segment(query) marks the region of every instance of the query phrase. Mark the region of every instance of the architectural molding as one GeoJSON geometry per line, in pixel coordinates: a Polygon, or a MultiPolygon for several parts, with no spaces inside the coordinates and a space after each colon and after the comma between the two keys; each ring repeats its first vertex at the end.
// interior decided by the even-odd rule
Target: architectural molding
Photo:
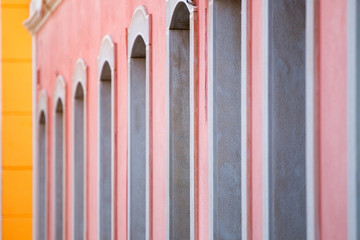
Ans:
{"type": "Polygon", "coordinates": [[[42,112],[43,112],[45,116],[45,120],[48,121],[48,96],[46,90],[42,90],[39,95],[39,97],[37,109],[37,121],[41,120],[40,119],[40,116],[42,112]]]}
{"type": "Polygon", "coordinates": [[[198,22],[197,7],[189,3],[185,0],[166,0],[166,21],[167,31],[166,35],[167,39],[167,43],[166,47],[167,51],[167,56],[166,63],[167,69],[166,84],[167,88],[166,92],[167,138],[167,207],[167,239],[171,239],[170,232],[171,217],[170,212],[170,192],[172,183],[170,179],[171,166],[170,165],[171,152],[170,151],[171,147],[170,140],[171,136],[170,129],[171,112],[170,97],[170,88],[172,61],[174,61],[171,57],[171,40],[177,39],[177,43],[181,41],[179,36],[170,37],[171,31],[175,29],[180,30],[188,30],[189,40],[189,90],[190,102],[189,100],[190,129],[189,163],[190,179],[190,239],[193,240],[197,238],[198,223],[197,218],[197,176],[198,172],[197,167],[197,159],[198,155],[197,151],[198,131],[198,77],[198,22]],[[185,5],[189,13],[189,15],[183,12],[178,12],[178,7],[180,8],[185,5]],[[189,22],[187,26],[187,21],[189,22]]]}
{"type": "Polygon", "coordinates": [[[39,31],[46,22],[48,19],[57,8],[62,2],[64,0],[45,0],[41,2],[39,1],[33,0],[31,4],[31,7],[30,16],[24,23],[25,27],[34,35],[39,31]]]}
{"type": "MultiPolygon", "coordinates": [[[[112,185],[111,194],[111,200],[112,204],[111,209],[111,239],[115,239],[115,172],[116,174],[115,167],[115,117],[115,103],[116,95],[115,97],[116,79],[116,60],[115,56],[116,52],[116,46],[111,36],[107,34],[103,39],[101,44],[100,51],[98,58],[98,79],[99,83],[98,94],[99,109],[98,114],[98,156],[99,166],[100,166],[101,154],[101,145],[102,145],[100,137],[101,118],[102,106],[100,105],[101,99],[101,84],[105,80],[111,80],[111,146],[111,181],[112,185]],[[110,76],[102,76],[105,64],[108,64],[110,69],[110,76]]],[[[100,193],[100,186],[101,180],[100,167],[98,169],[98,180],[99,193],[100,193]]],[[[98,232],[98,238],[101,239],[101,232],[100,225],[101,217],[99,217],[98,220],[99,231],[98,232]]],[[[101,216],[100,211],[100,203],[101,205],[100,197],[101,193],[98,197],[98,210],[99,216],[101,216]]]]}
{"type": "MultiPolygon", "coordinates": [[[[62,107],[61,111],[62,115],[62,125],[63,123],[62,130],[62,158],[63,163],[62,168],[63,166],[62,172],[63,171],[62,175],[63,181],[62,185],[63,191],[63,204],[62,208],[63,220],[63,230],[62,235],[64,240],[66,237],[66,198],[67,194],[66,190],[67,174],[66,175],[67,170],[67,166],[66,162],[67,157],[66,150],[66,106],[66,83],[64,77],[60,75],[57,78],[56,86],[54,94],[53,109],[53,173],[54,195],[53,213],[56,218],[56,188],[57,190],[56,182],[57,184],[56,177],[57,165],[56,161],[58,160],[57,153],[56,149],[57,149],[57,126],[56,116],[58,113],[57,105],[60,100],[62,107]]],[[[56,225],[57,221],[55,218],[54,222],[54,229],[53,233],[54,235],[54,239],[56,239],[56,230],[57,226],[56,225]]]]}
{"type": "MultiPolygon", "coordinates": [[[[55,87],[54,98],[54,108],[55,110],[56,109],[56,105],[58,100],[60,99],[62,103],[64,108],[65,108],[66,104],[66,85],[65,80],[63,76],[59,76],[57,79],[56,88],[55,87]]],[[[64,111],[65,113],[65,110],[64,111]]]]}
{"type": "MultiPolygon", "coordinates": [[[[130,27],[128,31],[128,52],[132,52],[132,49],[134,45],[135,41],[138,36],[141,36],[144,41],[145,45],[151,45],[151,15],[149,15],[145,6],[139,6],[139,7],[135,9],[132,19],[130,27]]],[[[130,58],[131,56],[132,55],[127,56],[130,58]]]]}
{"type": "MultiPolygon", "coordinates": [[[[80,59],[76,62],[75,69],[73,80],[72,92],[73,110],[73,117],[72,121],[73,131],[73,177],[74,184],[73,193],[73,210],[74,208],[73,217],[73,221],[75,224],[75,197],[76,193],[75,186],[76,186],[75,181],[76,168],[75,159],[75,145],[77,130],[75,125],[76,121],[76,107],[75,102],[78,97],[77,94],[78,88],[81,87],[83,94],[82,98],[83,102],[83,162],[84,160],[83,172],[84,176],[83,183],[84,200],[83,205],[84,216],[83,223],[83,235],[86,240],[87,226],[87,191],[87,130],[87,74],[87,67],[86,63],[84,59],[80,59]]],[[[76,239],[75,232],[75,226],[72,233],[75,240],[76,239]]]]}
{"type": "Polygon", "coordinates": [[[305,58],[306,62],[306,108],[306,212],[306,223],[307,239],[312,240],[320,239],[319,210],[319,155],[318,116],[318,61],[317,63],[318,55],[318,0],[306,0],[306,54],[305,58]]]}
{"type": "Polygon", "coordinates": [[[76,63],[75,70],[73,78],[73,83],[72,87],[73,93],[72,91],[72,95],[74,99],[76,95],[77,86],[80,84],[82,86],[84,93],[84,95],[86,95],[87,89],[87,67],[86,63],[84,59],[79,59],[76,63]]]}
{"type": "MultiPolygon", "coordinates": [[[[128,118],[128,236],[128,240],[132,239],[131,234],[131,198],[130,190],[131,188],[131,153],[132,155],[131,146],[132,133],[131,128],[132,119],[131,115],[132,109],[132,94],[131,85],[133,80],[132,58],[145,58],[145,80],[146,78],[145,87],[145,112],[146,110],[145,119],[145,136],[146,134],[145,144],[146,152],[145,150],[146,172],[146,208],[146,230],[145,237],[147,240],[151,239],[151,231],[152,227],[151,220],[151,192],[152,183],[151,185],[152,159],[151,147],[152,137],[152,125],[151,110],[152,106],[151,101],[152,68],[151,59],[151,15],[149,15],[145,6],[139,6],[134,12],[130,27],[128,33],[128,107],[129,111],[128,118]],[[145,49],[138,46],[137,42],[140,37],[145,45],[145,49]],[[145,50],[145,56],[142,56],[144,50],[145,50]]],[[[141,74],[138,71],[137,74],[141,74]]]]}
{"type": "Polygon", "coordinates": [[[38,213],[39,213],[39,189],[39,176],[40,172],[39,171],[40,167],[39,162],[39,149],[40,135],[39,137],[40,124],[44,124],[44,135],[45,139],[43,139],[44,143],[44,158],[43,160],[45,164],[44,168],[45,172],[45,179],[46,179],[44,188],[45,190],[45,197],[44,202],[47,203],[48,201],[48,130],[49,126],[48,111],[48,96],[46,90],[42,90],[39,94],[39,98],[37,104],[37,111],[35,115],[36,123],[34,123],[36,130],[36,143],[34,143],[35,156],[33,169],[34,181],[33,187],[34,187],[34,204],[34,212],[33,216],[34,224],[33,230],[34,230],[33,236],[37,239],[45,239],[41,237],[44,237],[48,235],[48,218],[47,220],[48,212],[48,206],[44,206],[45,210],[43,214],[44,214],[45,218],[42,222],[47,224],[45,226],[41,226],[39,217],[38,213]],[[40,236],[39,229],[40,227],[44,227],[44,232],[42,236],[40,236]]]}
{"type": "Polygon", "coordinates": [[[111,69],[112,79],[114,79],[115,75],[116,66],[115,61],[115,54],[116,52],[115,48],[115,44],[111,36],[107,35],[103,38],[102,42],[99,55],[98,58],[98,78],[100,81],[103,67],[107,61],[111,69]]]}

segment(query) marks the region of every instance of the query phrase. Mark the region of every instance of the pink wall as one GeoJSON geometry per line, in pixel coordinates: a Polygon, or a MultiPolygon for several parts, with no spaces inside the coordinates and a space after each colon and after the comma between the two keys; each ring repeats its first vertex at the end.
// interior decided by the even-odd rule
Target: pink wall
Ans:
{"type": "Polygon", "coordinates": [[[258,240],[263,239],[263,200],[262,202],[263,190],[262,186],[263,184],[263,154],[262,152],[263,140],[262,133],[263,135],[262,110],[263,112],[262,103],[263,94],[262,89],[263,76],[261,70],[263,65],[262,52],[262,23],[263,19],[262,0],[253,0],[251,3],[251,183],[252,215],[251,213],[252,221],[252,239],[258,240]]]}
{"type": "Polygon", "coordinates": [[[209,160],[209,153],[208,142],[209,138],[208,119],[208,96],[207,92],[209,79],[207,74],[208,66],[206,61],[208,50],[208,35],[206,30],[208,26],[208,1],[198,0],[198,10],[199,32],[199,100],[199,125],[198,167],[198,205],[199,207],[198,212],[199,216],[198,220],[199,228],[198,233],[199,239],[209,239],[209,160]]]}
{"type": "Polygon", "coordinates": [[[321,239],[347,239],[348,234],[347,229],[347,131],[347,64],[347,1],[341,0],[320,0],[319,25],[320,30],[319,35],[319,88],[320,86],[319,108],[320,122],[319,120],[320,154],[320,228],[321,239]]]}
{"type": "MultiPolygon", "coordinates": [[[[118,239],[126,239],[127,233],[127,158],[128,98],[127,91],[128,87],[127,58],[127,29],[130,25],[134,10],[141,5],[145,5],[148,11],[152,16],[152,63],[153,67],[152,76],[153,97],[152,101],[153,131],[152,147],[153,157],[153,185],[152,228],[153,239],[166,239],[166,150],[166,83],[166,0],[144,0],[122,1],[108,0],[96,1],[78,0],[76,1],[64,1],[47,22],[37,35],[37,67],[40,71],[40,82],[37,90],[46,89],[49,95],[49,123],[53,123],[53,96],[57,75],[63,75],[66,81],[67,103],[66,135],[67,139],[67,220],[66,233],[68,239],[72,239],[73,224],[72,219],[72,193],[73,189],[72,142],[73,131],[72,126],[72,79],[77,58],[84,58],[88,66],[88,99],[88,110],[87,114],[88,128],[88,231],[89,239],[97,239],[98,229],[98,126],[98,81],[97,58],[99,54],[102,38],[109,33],[117,45],[116,99],[117,145],[116,162],[117,166],[116,185],[117,189],[116,202],[117,207],[116,226],[118,239]]],[[[198,2],[199,22],[199,44],[199,68],[199,127],[200,140],[199,147],[199,202],[201,202],[199,212],[199,236],[203,239],[208,238],[208,178],[208,131],[205,107],[206,101],[205,96],[205,10],[209,1],[203,0],[198,2]]],[[[53,125],[49,127],[49,142],[50,176],[49,186],[53,186],[53,125]]],[[[53,217],[50,210],[50,236],[54,236],[53,217]]],[[[53,188],[50,188],[50,209],[53,209],[53,188]]]]}
{"type": "MultiPolygon", "coordinates": [[[[98,80],[97,58],[99,54],[102,38],[109,33],[117,45],[116,99],[117,145],[116,205],[117,209],[116,226],[118,239],[127,239],[127,143],[128,115],[127,29],[130,25],[133,12],[139,5],[145,5],[152,18],[152,108],[153,126],[152,151],[153,155],[152,192],[153,199],[152,214],[152,239],[166,239],[166,89],[166,0],[160,0],[105,0],[99,1],[77,0],[65,0],[60,6],[37,35],[37,66],[40,71],[38,90],[46,89],[49,95],[49,150],[50,168],[49,186],[53,186],[53,97],[57,75],[64,75],[67,86],[67,117],[66,121],[67,153],[67,238],[72,240],[72,190],[73,174],[72,155],[73,151],[72,106],[72,79],[77,58],[84,58],[88,66],[88,108],[87,112],[88,130],[88,239],[97,239],[98,227],[98,80]]],[[[346,18],[347,11],[346,0],[320,0],[319,75],[320,98],[319,103],[320,126],[319,130],[320,138],[320,223],[322,239],[345,239],[347,235],[347,164],[346,107],[347,91],[346,18]]],[[[263,239],[263,197],[262,101],[263,76],[262,71],[262,21],[263,11],[262,0],[251,0],[251,156],[251,221],[252,239],[263,239]]],[[[208,0],[198,0],[199,44],[199,100],[198,124],[199,128],[198,163],[198,235],[199,239],[209,239],[209,190],[208,95],[207,56],[208,0]]],[[[51,210],[53,207],[53,188],[49,188],[51,210]]],[[[53,216],[50,216],[50,236],[53,236],[53,216]]]]}

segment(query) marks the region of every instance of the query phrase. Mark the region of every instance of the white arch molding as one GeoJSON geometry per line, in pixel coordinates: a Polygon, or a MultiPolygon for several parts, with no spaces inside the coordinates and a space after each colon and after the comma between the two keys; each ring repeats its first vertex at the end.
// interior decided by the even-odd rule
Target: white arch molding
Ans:
{"type": "Polygon", "coordinates": [[[128,81],[128,107],[129,111],[128,120],[128,180],[128,239],[144,238],[149,240],[151,237],[151,173],[151,128],[152,124],[151,115],[151,27],[151,17],[148,13],[145,6],[140,6],[135,9],[130,27],[128,33],[128,66],[129,70],[128,81]],[[137,208],[137,212],[132,210],[137,208]],[[136,128],[135,125],[141,126],[136,128]],[[141,231],[135,229],[143,229],[141,231]]]}
{"type": "Polygon", "coordinates": [[[180,234],[189,239],[196,239],[198,226],[197,225],[197,172],[196,168],[197,164],[197,143],[198,139],[197,132],[198,127],[196,121],[198,114],[197,106],[198,92],[198,24],[197,7],[188,3],[186,0],[167,0],[166,6],[167,46],[167,94],[166,98],[167,110],[167,210],[167,239],[172,239],[180,234]],[[185,226],[177,225],[175,229],[179,229],[176,233],[173,226],[176,219],[174,211],[178,208],[174,200],[181,201],[181,196],[177,195],[172,197],[171,193],[176,181],[180,181],[184,185],[190,185],[189,189],[182,189],[189,192],[189,209],[183,209],[176,212],[182,212],[189,211],[189,222],[181,220],[184,225],[189,223],[190,227],[189,231],[185,226]],[[184,124],[189,129],[181,129],[180,125],[176,124],[174,118],[174,114],[185,114],[186,119],[184,124]],[[177,161],[174,154],[177,152],[188,152],[184,156],[188,155],[188,164],[181,166],[180,161],[177,161]],[[188,61],[190,66],[175,68],[175,55],[181,54],[182,61],[188,61]],[[175,176],[175,169],[185,169],[185,174],[189,175],[189,179],[179,179],[180,176],[175,176]],[[178,134],[188,135],[188,138],[180,144],[173,141],[178,134]],[[189,95],[189,100],[182,98],[176,98],[176,92],[180,94],[180,91],[188,91],[189,95]],[[176,77],[175,72],[182,74],[184,78],[187,82],[181,83],[181,77],[176,77]],[[183,103],[184,111],[180,111],[175,105],[183,103]],[[179,146],[186,149],[178,149],[179,146]],[[182,51],[177,51],[180,47],[182,51]],[[190,232],[183,235],[186,231],[190,232]]]}
{"type": "Polygon", "coordinates": [[[99,239],[114,239],[115,219],[115,169],[115,107],[116,65],[115,52],[116,54],[116,47],[110,35],[106,35],[103,39],[98,59],[99,101],[98,141],[99,151],[98,150],[99,158],[99,217],[99,239]],[[110,195],[111,203],[105,203],[105,193],[110,195]],[[100,185],[108,186],[105,181],[110,181],[110,189],[103,189],[100,185]],[[102,170],[109,172],[102,177],[101,172],[102,170]],[[108,205],[111,209],[105,209],[108,205]],[[108,105],[111,105],[110,110],[108,105]]]}
{"type": "Polygon", "coordinates": [[[87,67],[86,63],[83,59],[79,59],[76,64],[73,79],[72,93],[73,109],[73,162],[73,174],[74,180],[73,187],[73,220],[74,224],[73,231],[73,235],[74,239],[86,239],[87,225],[87,172],[87,67]],[[78,198],[82,199],[82,204],[79,206],[78,198]],[[76,162],[80,160],[80,164],[76,162]]]}
{"type": "Polygon", "coordinates": [[[67,170],[66,160],[67,156],[66,155],[66,85],[63,76],[59,76],[57,79],[56,86],[54,94],[53,117],[54,121],[53,128],[54,139],[53,144],[54,144],[53,149],[53,162],[54,170],[53,174],[54,190],[54,210],[53,210],[55,219],[54,220],[54,239],[65,239],[66,219],[66,168],[67,170]],[[58,184],[60,185],[61,189],[62,198],[60,203],[62,206],[57,206],[58,197],[57,199],[58,184]],[[57,207],[61,208],[61,218],[56,214],[59,214],[57,207]],[[62,178],[60,183],[58,177],[62,178]],[[62,229],[58,230],[59,226],[62,229]],[[58,173],[58,168],[60,169],[58,173]]]}

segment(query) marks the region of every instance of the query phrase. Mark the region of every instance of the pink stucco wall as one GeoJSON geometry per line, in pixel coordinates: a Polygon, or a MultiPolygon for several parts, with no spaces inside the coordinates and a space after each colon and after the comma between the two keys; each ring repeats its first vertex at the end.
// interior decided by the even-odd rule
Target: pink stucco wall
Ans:
{"type": "MultiPolygon", "coordinates": [[[[49,186],[53,185],[53,105],[53,96],[57,75],[63,75],[66,81],[67,99],[66,105],[67,171],[66,233],[67,239],[72,239],[73,224],[72,219],[73,178],[72,149],[73,141],[72,114],[72,79],[77,58],[84,58],[88,66],[88,81],[87,98],[88,108],[87,112],[88,130],[88,215],[89,221],[87,225],[89,239],[97,239],[98,231],[98,95],[98,79],[97,58],[99,54],[102,38],[109,33],[117,46],[116,98],[116,130],[117,134],[116,143],[116,174],[116,232],[118,239],[127,239],[127,156],[128,102],[127,29],[130,25],[134,10],[141,5],[145,5],[148,11],[152,16],[152,85],[152,108],[153,126],[152,151],[153,155],[152,192],[153,199],[152,214],[152,233],[153,239],[166,239],[166,105],[166,14],[166,0],[141,0],[125,1],[105,0],[99,1],[75,0],[68,0],[63,2],[43,27],[37,35],[37,65],[40,80],[37,90],[46,89],[49,95],[49,141],[50,177],[49,186]]],[[[208,238],[208,197],[208,128],[205,107],[207,103],[205,91],[205,10],[209,1],[203,0],[198,2],[199,22],[199,41],[200,45],[199,52],[199,139],[199,203],[199,235],[202,240],[208,238]]],[[[54,231],[52,211],[50,211],[49,222],[50,230],[48,235],[53,236],[54,231]]],[[[49,187],[49,197],[50,209],[53,209],[53,188],[49,187]]]]}
{"type": "MultiPolygon", "coordinates": [[[[130,25],[134,10],[141,5],[145,5],[152,18],[152,124],[152,151],[153,155],[152,174],[152,239],[166,239],[166,152],[166,17],[166,0],[103,0],[99,1],[77,0],[64,0],[37,35],[37,66],[39,73],[38,91],[46,89],[49,95],[49,186],[53,185],[53,98],[57,75],[63,75],[66,81],[67,97],[66,105],[67,171],[67,224],[66,229],[67,239],[72,239],[73,224],[72,219],[73,166],[72,161],[73,146],[72,111],[72,80],[76,61],[80,58],[84,58],[88,66],[87,113],[88,142],[88,235],[89,239],[97,239],[98,231],[98,76],[97,61],[102,39],[105,35],[110,34],[117,46],[116,85],[116,177],[116,234],[118,239],[127,239],[127,183],[128,90],[127,29],[130,25]]],[[[319,179],[320,185],[320,227],[321,239],[347,239],[347,151],[346,118],[347,80],[346,30],[347,6],[345,0],[320,0],[319,23],[319,127],[320,165],[319,179]]],[[[263,5],[261,0],[251,0],[251,50],[251,140],[251,234],[253,239],[259,240],[263,238],[263,121],[262,110],[263,84],[262,64],[263,60],[262,37],[263,5]]],[[[199,29],[198,41],[199,47],[198,120],[199,132],[198,151],[198,239],[209,239],[209,154],[207,53],[208,49],[208,0],[197,0],[199,29]]],[[[50,237],[54,233],[52,211],[49,211],[50,237]]],[[[49,197],[50,210],[53,209],[53,188],[49,187],[49,197]]]]}
{"type": "Polygon", "coordinates": [[[262,152],[263,140],[262,133],[263,135],[262,110],[263,112],[262,103],[263,94],[262,89],[263,76],[261,70],[263,65],[262,42],[262,25],[263,17],[262,0],[253,0],[251,3],[251,199],[252,205],[251,209],[252,213],[251,215],[252,219],[252,239],[258,240],[263,239],[263,187],[262,189],[263,181],[263,154],[262,152]]]}
{"type": "Polygon", "coordinates": [[[320,142],[319,144],[320,152],[320,231],[321,239],[347,239],[348,234],[347,229],[347,139],[347,72],[347,0],[320,0],[319,25],[319,92],[319,132],[320,142]]]}
{"type": "Polygon", "coordinates": [[[199,100],[198,98],[199,106],[199,125],[198,166],[198,207],[199,205],[198,214],[198,227],[199,225],[198,233],[199,239],[209,239],[209,160],[209,147],[208,110],[208,93],[207,95],[209,77],[207,73],[208,67],[206,59],[207,59],[208,47],[208,31],[206,30],[208,26],[208,1],[198,0],[198,10],[199,32],[199,74],[199,100]]]}

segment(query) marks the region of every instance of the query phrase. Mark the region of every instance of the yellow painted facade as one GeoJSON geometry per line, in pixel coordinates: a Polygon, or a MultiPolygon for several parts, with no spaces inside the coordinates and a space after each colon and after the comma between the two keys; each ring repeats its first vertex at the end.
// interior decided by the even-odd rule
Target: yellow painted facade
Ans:
{"type": "Polygon", "coordinates": [[[32,239],[32,233],[32,135],[32,53],[31,34],[25,29],[23,22],[29,17],[29,10],[30,0],[1,0],[1,60],[2,110],[2,239],[32,239]]]}

